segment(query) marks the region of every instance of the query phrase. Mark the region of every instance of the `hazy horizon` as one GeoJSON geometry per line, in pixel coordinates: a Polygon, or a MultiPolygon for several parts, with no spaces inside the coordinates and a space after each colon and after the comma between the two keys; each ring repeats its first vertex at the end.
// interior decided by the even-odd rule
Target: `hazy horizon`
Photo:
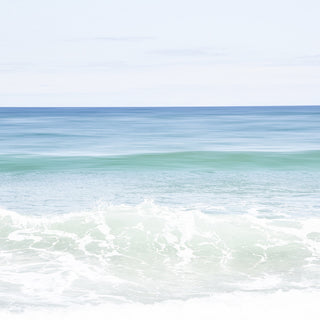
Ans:
{"type": "Polygon", "coordinates": [[[312,107],[320,107],[320,105],[228,105],[222,106],[198,105],[200,106],[192,105],[187,106],[179,105],[156,106],[149,106],[145,105],[147,106],[0,106],[0,108],[270,108],[274,108],[291,107],[295,108],[312,107]]]}

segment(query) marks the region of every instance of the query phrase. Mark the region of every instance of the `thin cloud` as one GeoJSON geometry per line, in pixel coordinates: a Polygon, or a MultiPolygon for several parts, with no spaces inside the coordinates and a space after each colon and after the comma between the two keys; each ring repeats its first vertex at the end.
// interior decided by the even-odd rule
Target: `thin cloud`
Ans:
{"type": "Polygon", "coordinates": [[[320,65],[320,54],[316,54],[312,55],[308,55],[297,57],[296,61],[301,64],[308,65],[320,65]]]}
{"type": "Polygon", "coordinates": [[[7,63],[1,63],[0,66],[0,72],[16,72],[25,71],[30,69],[34,67],[34,64],[30,63],[15,63],[9,62],[7,63]]]}
{"type": "Polygon", "coordinates": [[[54,62],[48,63],[0,63],[0,73],[5,73],[28,72],[52,72],[71,71],[98,70],[102,71],[106,70],[121,69],[127,69],[131,66],[125,61],[119,60],[115,60],[111,61],[104,61],[88,63],[53,63],[54,62]]]}
{"type": "Polygon", "coordinates": [[[155,38],[156,37],[138,36],[98,36],[96,37],[91,37],[77,38],[69,39],[69,41],[88,41],[115,42],[139,42],[143,41],[154,40],[155,38]]]}
{"type": "Polygon", "coordinates": [[[177,57],[222,57],[227,55],[225,51],[225,50],[208,49],[196,48],[193,48],[189,49],[171,49],[157,50],[149,51],[150,54],[154,54],[166,56],[177,57]]]}

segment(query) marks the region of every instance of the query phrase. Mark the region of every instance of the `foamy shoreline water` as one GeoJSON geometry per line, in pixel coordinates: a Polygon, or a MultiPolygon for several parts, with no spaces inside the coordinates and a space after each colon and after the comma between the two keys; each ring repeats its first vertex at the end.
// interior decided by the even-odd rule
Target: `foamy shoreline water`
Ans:
{"type": "Polygon", "coordinates": [[[7,312],[1,311],[0,316],[2,319],[15,320],[25,319],[26,320],[38,320],[43,319],[52,320],[59,319],[64,320],[71,319],[84,320],[92,318],[96,320],[109,319],[113,320],[134,319],[166,319],[170,320],[183,319],[201,319],[208,320],[217,319],[221,320],[228,319],[251,320],[260,319],[264,320],[277,319],[286,319],[299,320],[303,319],[314,320],[318,320],[320,316],[319,305],[319,291],[305,290],[306,291],[295,290],[290,291],[280,291],[273,293],[242,293],[220,294],[215,297],[192,299],[185,301],[169,301],[151,304],[131,303],[120,304],[108,303],[97,306],[73,306],[66,308],[49,309],[42,307],[36,307],[20,312],[7,312]]]}
{"type": "Polygon", "coordinates": [[[266,293],[284,290],[319,288],[320,236],[319,232],[320,220],[315,217],[302,218],[282,217],[275,218],[261,217],[255,212],[245,215],[230,214],[217,215],[156,205],[154,202],[146,201],[136,206],[124,205],[106,205],[93,211],[47,216],[30,216],[2,210],[1,215],[0,241],[1,251],[0,281],[12,296],[2,293],[2,304],[8,308],[14,307],[25,309],[32,305],[63,306],[88,304],[103,304],[107,301],[153,303],[176,299],[187,299],[222,294],[226,292],[247,292],[266,293]]]}

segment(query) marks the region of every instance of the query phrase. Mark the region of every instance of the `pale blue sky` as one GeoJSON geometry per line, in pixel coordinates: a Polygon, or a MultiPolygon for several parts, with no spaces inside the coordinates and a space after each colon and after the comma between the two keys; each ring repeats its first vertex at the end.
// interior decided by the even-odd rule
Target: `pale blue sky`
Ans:
{"type": "Polygon", "coordinates": [[[320,104],[320,0],[271,0],[267,1],[239,0],[212,1],[206,0],[189,1],[105,0],[0,0],[0,106],[130,106],[251,105],[287,105],[320,104]]]}

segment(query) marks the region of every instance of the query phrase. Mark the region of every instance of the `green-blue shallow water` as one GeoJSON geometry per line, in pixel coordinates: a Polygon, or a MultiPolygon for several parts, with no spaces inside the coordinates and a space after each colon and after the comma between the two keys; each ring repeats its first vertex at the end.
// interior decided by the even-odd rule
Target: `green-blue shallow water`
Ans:
{"type": "Polygon", "coordinates": [[[261,294],[278,291],[303,290],[320,290],[320,260],[320,107],[296,107],[165,108],[0,108],[0,308],[12,309],[64,307],[83,304],[103,304],[109,302],[151,303],[177,299],[186,300],[239,292],[255,292],[261,294]]]}
{"type": "Polygon", "coordinates": [[[193,168],[217,170],[232,170],[236,169],[247,170],[271,169],[278,170],[319,170],[320,166],[320,151],[311,150],[313,151],[287,152],[274,152],[238,151],[234,152],[230,151],[189,151],[162,153],[139,154],[100,156],[54,156],[42,155],[38,156],[30,155],[8,155],[0,157],[1,172],[50,171],[54,170],[61,171],[67,171],[86,170],[95,171],[150,170],[180,170],[193,168]]]}

